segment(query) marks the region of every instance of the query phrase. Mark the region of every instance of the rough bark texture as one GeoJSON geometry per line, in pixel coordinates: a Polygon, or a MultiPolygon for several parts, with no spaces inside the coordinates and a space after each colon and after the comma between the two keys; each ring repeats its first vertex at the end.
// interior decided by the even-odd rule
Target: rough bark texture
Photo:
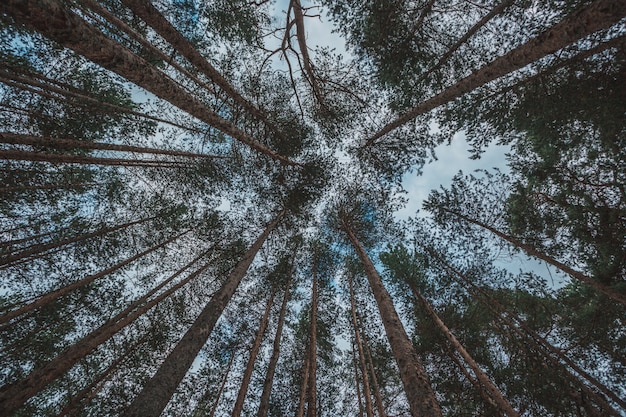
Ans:
{"type": "Polygon", "coordinates": [[[309,358],[309,374],[307,406],[307,417],[317,417],[317,381],[316,377],[317,365],[317,322],[318,300],[317,266],[317,259],[314,257],[313,262],[312,281],[313,279],[312,290],[312,299],[310,317],[309,358]]]}
{"type": "Polygon", "coordinates": [[[16,254],[8,256],[0,260],[0,266],[7,266],[31,257],[35,255],[39,255],[52,249],[59,248],[74,243],[100,236],[138,224],[154,219],[156,217],[151,217],[130,222],[116,226],[102,229],[97,231],[54,242],[35,245],[16,254]]]}
{"type": "Polygon", "coordinates": [[[259,404],[258,417],[266,417],[269,410],[269,401],[271,394],[274,376],[280,353],[282,331],[285,319],[286,308],[288,302],[293,271],[292,268],[285,290],[280,310],[276,332],[273,345],[272,354],[266,374],[263,386],[263,390],[259,404]]]}
{"type": "Polygon", "coordinates": [[[352,323],[354,331],[354,335],[358,352],[359,362],[361,370],[361,374],[363,377],[363,388],[365,400],[365,409],[367,417],[373,417],[373,410],[371,398],[371,390],[370,390],[368,374],[365,359],[364,350],[356,315],[356,308],[354,296],[353,281],[353,277],[350,275],[349,280],[350,299],[351,307],[351,313],[352,323]]]}
{"type": "Polygon", "coordinates": [[[148,311],[154,306],[196,277],[210,265],[205,265],[177,284],[147,303],[145,302],[159,290],[183,272],[199,259],[199,257],[188,264],[147,294],[132,304],[103,325],[61,353],[57,357],[40,368],[36,369],[23,379],[12,384],[3,386],[0,390],[0,416],[7,416],[18,410],[26,401],[38,393],[50,383],[64,374],[81,359],[85,357],[120,330],[130,324],[148,311]]]}
{"type": "Polygon", "coordinates": [[[442,417],[442,413],[425,370],[419,359],[414,347],[405,331],[393,304],[392,299],[383,285],[379,275],[364,249],[351,229],[344,223],[343,228],[361,260],[378,306],[388,340],[393,354],[399,369],[400,375],[413,417],[442,417]]]}
{"type": "Polygon", "coordinates": [[[485,84],[521,68],[578,40],[597,31],[608,28],[626,16],[626,2],[611,0],[597,0],[585,8],[567,17],[543,33],[495,60],[449,87],[442,92],[411,109],[367,139],[365,146],[369,146],[376,142],[379,138],[421,115],[485,84]]]}
{"type": "Polygon", "coordinates": [[[539,251],[533,247],[486,224],[473,219],[455,211],[443,208],[445,212],[452,214],[467,222],[481,227],[491,232],[504,240],[525,251],[527,254],[542,260],[566,273],[572,277],[588,285],[612,299],[622,304],[626,305],[626,295],[618,292],[612,288],[601,283],[574,269],[539,251]]]}
{"type": "Polygon", "coordinates": [[[478,380],[491,397],[496,403],[498,408],[504,412],[507,416],[514,417],[519,417],[520,415],[511,405],[498,388],[482,370],[478,364],[445,324],[436,313],[430,304],[422,295],[414,285],[410,284],[409,285],[414,295],[418,300],[443,334],[454,348],[461,356],[472,370],[478,380]]]}
{"type": "Polygon", "coordinates": [[[142,257],[151,253],[161,248],[191,231],[190,229],[173,237],[117,264],[100,272],[93,274],[71,284],[57,290],[48,293],[38,298],[34,301],[24,306],[0,316],[0,324],[6,323],[14,318],[44,306],[50,303],[68,293],[76,289],[84,286],[100,278],[110,274],[142,257]]]}
{"type": "MultiPolygon", "coordinates": [[[[60,149],[76,149],[103,150],[138,153],[162,155],[192,158],[226,158],[223,156],[215,156],[182,151],[124,145],[84,141],[71,139],[46,137],[6,132],[0,132],[0,143],[48,147],[60,149]]],[[[158,161],[149,161],[153,163],[158,161]]]]}
{"type": "Polygon", "coordinates": [[[282,210],[246,252],[219,289],[214,295],[186,333],[167,357],[154,376],[149,380],[124,414],[127,417],[159,417],[191,365],[206,342],[221,314],[235,292],[257,253],[271,232],[286,211],[282,210]]]}
{"type": "Polygon", "coordinates": [[[71,49],[95,63],[116,73],[211,126],[262,153],[272,158],[291,165],[298,165],[287,158],[277,154],[242,131],[230,122],[211,110],[180,87],[176,82],[144,60],[121,45],[108,38],[95,28],[56,0],[8,0],[0,4],[0,11],[12,17],[15,21],[35,30],[65,47],[71,49]]]}
{"type": "Polygon", "coordinates": [[[269,320],[269,318],[275,295],[275,290],[273,290],[269,298],[257,332],[243,376],[235,404],[232,413],[232,417],[239,417],[242,413],[244,402],[252,375],[254,367],[269,320]]]}

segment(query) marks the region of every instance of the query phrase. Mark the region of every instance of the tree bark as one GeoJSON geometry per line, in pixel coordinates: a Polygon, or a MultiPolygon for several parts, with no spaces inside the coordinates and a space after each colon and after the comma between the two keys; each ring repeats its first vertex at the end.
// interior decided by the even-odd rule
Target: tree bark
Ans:
{"type": "Polygon", "coordinates": [[[425,370],[419,359],[414,347],[405,331],[393,304],[392,299],[383,285],[379,275],[364,249],[351,229],[344,221],[341,226],[346,233],[362,263],[377,304],[391,349],[399,369],[400,375],[409,404],[412,416],[417,417],[442,417],[442,413],[425,370]]]}
{"type": "Polygon", "coordinates": [[[276,153],[244,132],[227,120],[223,118],[185,91],[172,79],[152,66],[145,60],[104,35],[92,25],[85,21],[57,0],[8,0],[0,4],[0,11],[10,16],[18,23],[23,24],[65,47],[71,49],[95,63],[123,77],[220,131],[249,146],[259,152],[289,165],[301,165],[276,153]]]}
{"type": "Polygon", "coordinates": [[[353,284],[353,276],[349,275],[349,285],[351,309],[351,313],[352,323],[354,331],[354,335],[358,352],[359,362],[363,379],[363,388],[365,400],[365,409],[367,417],[373,417],[373,410],[371,398],[371,390],[370,390],[368,374],[365,362],[365,356],[356,315],[356,309],[353,284]]]}
{"type": "Polygon", "coordinates": [[[297,410],[295,414],[296,417],[303,417],[306,401],[306,396],[309,379],[309,371],[310,367],[309,362],[310,358],[309,351],[309,347],[308,345],[303,358],[302,371],[302,380],[300,388],[299,398],[297,410]]]}
{"type": "Polygon", "coordinates": [[[576,279],[590,286],[596,290],[604,294],[608,297],[626,306],[626,294],[622,294],[611,288],[574,269],[539,251],[533,247],[488,225],[457,212],[444,207],[442,210],[459,218],[467,222],[481,227],[491,232],[506,241],[523,250],[529,255],[542,260],[564,272],[576,279]]]}
{"type": "Polygon", "coordinates": [[[354,342],[353,341],[352,352],[353,360],[353,364],[355,379],[355,383],[357,398],[359,414],[358,415],[359,417],[363,417],[363,413],[364,411],[362,402],[362,398],[360,388],[360,384],[358,368],[357,362],[354,342]]]}
{"type": "Polygon", "coordinates": [[[146,250],[102,271],[98,272],[57,290],[52,291],[38,298],[34,301],[22,307],[0,316],[0,324],[6,323],[14,318],[32,311],[47,305],[61,297],[78,288],[85,286],[98,279],[110,274],[142,257],[151,253],[163,247],[190,232],[192,228],[182,232],[146,250]]]}
{"type": "Polygon", "coordinates": [[[242,379],[236,401],[232,413],[232,417],[240,417],[243,409],[244,402],[252,375],[254,367],[269,320],[271,309],[273,305],[275,293],[275,289],[272,289],[271,295],[268,299],[265,310],[258,329],[242,379]]]}
{"type": "Polygon", "coordinates": [[[568,16],[548,30],[488,64],[431,98],[411,109],[367,139],[364,146],[370,146],[383,136],[408,122],[425,113],[509,73],[522,68],[533,62],[597,31],[608,28],[620,21],[626,14],[626,3],[622,1],[606,0],[597,0],[583,9],[568,16]]]}
{"type": "Polygon", "coordinates": [[[168,356],[152,378],[147,383],[123,415],[127,417],[159,417],[191,365],[206,342],[219,318],[235,292],[260,248],[285,213],[284,209],[274,219],[246,252],[223,283],[220,289],[216,292],[192,325],[168,356]]]}
{"type": "Polygon", "coordinates": [[[519,417],[520,415],[511,405],[499,389],[483,371],[478,364],[445,324],[436,313],[428,301],[423,296],[414,285],[408,283],[414,295],[450,343],[470,367],[484,388],[497,404],[498,408],[504,412],[508,417],[519,417]]]}
{"type": "Polygon", "coordinates": [[[378,382],[371,352],[367,339],[363,333],[363,342],[370,372],[371,377],[372,381],[372,387],[374,391],[376,403],[377,411],[379,417],[387,417],[386,413],[384,409],[384,404],[382,396],[378,382]]]}
{"type": "Polygon", "coordinates": [[[16,254],[7,256],[0,260],[0,267],[3,268],[7,267],[31,257],[48,251],[52,249],[58,248],[92,238],[102,236],[109,233],[126,228],[155,219],[156,216],[125,223],[114,227],[104,228],[94,232],[88,233],[54,242],[35,245],[16,254]]]}
{"type": "Polygon", "coordinates": [[[279,315],[275,338],[274,339],[272,354],[266,374],[263,386],[263,390],[259,404],[258,417],[267,417],[269,409],[269,401],[271,394],[274,376],[280,353],[281,339],[286,312],[287,303],[289,298],[290,288],[293,272],[293,267],[286,285],[279,315]]]}
{"type": "Polygon", "coordinates": [[[133,322],[161,301],[198,276],[209,267],[209,264],[204,265],[186,278],[147,303],[148,298],[173,280],[206,254],[206,252],[182,268],[158,286],[101,326],[61,353],[57,357],[40,368],[36,369],[23,379],[0,388],[0,416],[10,415],[17,410],[29,399],[38,393],[50,383],[58,378],[68,371],[80,360],[87,356],[99,346],[120,330],[133,322]]]}
{"type": "MultiPolygon", "coordinates": [[[[76,149],[103,150],[139,153],[172,156],[190,158],[203,158],[212,159],[227,158],[224,156],[218,156],[181,151],[124,145],[84,141],[71,139],[55,138],[13,133],[9,132],[0,132],[0,143],[48,147],[60,149],[76,149]]],[[[157,163],[157,161],[149,161],[157,163]]]]}

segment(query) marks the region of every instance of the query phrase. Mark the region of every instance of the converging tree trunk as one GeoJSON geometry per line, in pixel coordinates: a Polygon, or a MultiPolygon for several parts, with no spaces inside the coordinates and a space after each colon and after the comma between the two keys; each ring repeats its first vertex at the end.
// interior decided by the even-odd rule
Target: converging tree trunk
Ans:
{"type": "Polygon", "coordinates": [[[371,288],[376,300],[389,343],[399,369],[400,375],[410,407],[411,413],[414,417],[442,417],[442,413],[433,391],[427,374],[402,324],[393,304],[391,297],[383,285],[380,277],[373,264],[351,228],[343,221],[342,227],[353,246],[363,265],[371,288]]]}
{"type": "Polygon", "coordinates": [[[167,357],[154,376],[149,380],[124,414],[127,417],[158,417],[164,409],[191,365],[206,342],[219,318],[235,292],[260,248],[285,213],[284,209],[274,219],[246,252],[223,283],[220,289],[216,292],[189,329],[167,357]]]}
{"type": "Polygon", "coordinates": [[[365,357],[358,322],[357,322],[355,301],[353,283],[353,277],[351,274],[348,279],[349,283],[352,323],[354,331],[354,336],[358,352],[359,361],[361,372],[363,379],[363,388],[365,400],[365,409],[367,417],[373,417],[373,410],[371,398],[371,392],[369,384],[368,372],[365,361],[365,357]]]}
{"type": "Polygon", "coordinates": [[[275,293],[276,289],[272,289],[271,294],[267,301],[265,310],[261,319],[259,326],[250,354],[243,376],[235,404],[232,413],[232,417],[239,417],[242,413],[244,402],[252,375],[257,356],[261,347],[262,340],[269,321],[270,312],[273,305],[275,293]]]}
{"type": "Polygon", "coordinates": [[[553,53],[586,36],[600,30],[608,28],[615,24],[626,15],[626,2],[610,0],[596,0],[590,5],[567,17],[543,33],[495,60],[449,87],[437,95],[425,101],[411,109],[367,139],[364,146],[370,146],[383,136],[417,117],[429,111],[509,73],[522,68],[549,54],[553,53]]]}
{"type": "Polygon", "coordinates": [[[317,417],[317,323],[318,301],[317,256],[319,255],[315,254],[313,256],[312,281],[312,298],[310,316],[309,356],[309,375],[307,409],[307,417],[317,417]]]}

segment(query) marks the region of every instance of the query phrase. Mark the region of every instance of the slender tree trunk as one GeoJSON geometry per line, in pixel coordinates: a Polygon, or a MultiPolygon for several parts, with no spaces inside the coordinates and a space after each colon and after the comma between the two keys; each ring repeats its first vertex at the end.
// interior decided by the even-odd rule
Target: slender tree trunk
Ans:
{"type": "MultiPolygon", "coordinates": [[[[465,377],[472,385],[476,390],[485,403],[492,407],[496,410],[500,410],[497,403],[490,397],[486,391],[481,385],[479,381],[473,377],[463,364],[459,358],[451,351],[447,349],[447,354],[451,359],[457,366],[461,372],[465,377]]],[[[500,415],[504,415],[501,410],[500,415]]]]}
{"type": "Polygon", "coordinates": [[[99,237],[112,232],[123,229],[155,219],[156,216],[125,223],[114,227],[104,228],[94,232],[88,233],[54,242],[35,245],[16,254],[7,256],[0,260],[0,267],[5,267],[34,256],[35,255],[39,255],[50,250],[63,247],[67,245],[96,237],[99,237]]]}
{"type": "Polygon", "coordinates": [[[540,251],[531,246],[488,225],[457,212],[443,207],[442,210],[455,216],[467,222],[481,227],[491,232],[504,240],[525,251],[527,254],[542,260],[564,272],[576,279],[590,286],[596,290],[604,294],[608,297],[622,304],[626,305],[626,294],[622,294],[612,288],[597,281],[580,272],[575,270],[540,251]]]}
{"type": "MultiPolygon", "coordinates": [[[[144,147],[83,141],[79,140],[54,138],[5,132],[0,132],[0,143],[27,145],[49,147],[60,149],[76,149],[103,150],[139,153],[172,156],[190,158],[203,158],[212,159],[227,158],[224,156],[217,156],[181,151],[144,147]]],[[[149,161],[153,163],[159,161],[149,161]]]]}
{"type": "Polygon", "coordinates": [[[219,318],[235,292],[259,250],[271,232],[276,226],[284,214],[284,209],[274,219],[246,252],[219,289],[214,295],[189,329],[167,357],[154,376],[149,380],[124,414],[127,417],[159,417],[191,365],[206,342],[219,318]]]}
{"type": "Polygon", "coordinates": [[[202,257],[206,252],[179,270],[169,278],[97,329],[61,353],[54,359],[41,367],[36,369],[23,379],[0,388],[0,416],[10,415],[17,410],[29,399],[38,393],[50,383],[69,371],[77,362],[85,357],[120,330],[133,322],[167,297],[198,276],[209,267],[209,264],[204,265],[186,278],[148,302],[146,301],[159,290],[171,282],[202,257]]]}
{"type": "Polygon", "coordinates": [[[313,282],[312,287],[312,297],[310,317],[310,330],[309,361],[309,372],[307,417],[317,417],[317,381],[316,377],[317,365],[317,322],[318,300],[317,260],[316,255],[314,255],[313,263],[312,278],[313,282]]]}
{"type": "Polygon", "coordinates": [[[425,113],[509,73],[519,69],[547,55],[555,52],[597,31],[608,28],[617,23],[626,15],[626,2],[611,0],[596,0],[590,5],[567,17],[543,33],[495,60],[449,87],[437,95],[421,103],[381,129],[366,140],[365,146],[370,146],[383,136],[408,122],[425,113]]]}
{"type": "Polygon", "coordinates": [[[475,297],[480,294],[478,300],[490,309],[503,322],[529,344],[536,346],[539,352],[556,366],[562,367],[571,380],[585,389],[588,395],[596,400],[601,407],[610,415],[619,416],[619,413],[612,408],[600,395],[591,390],[568,370],[562,363],[564,363],[607,396],[626,410],[626,401],[620,398],[603,384],[581,368],[559,350],[538,334],[524,321],[514,313],[509,310],[496,299],[479,287],[444,260],[442,256],[430,248],[426,248],[427,252],[432,256],[463,285],[467,288],[470,293],[475,297]]]}
{"type": "Polygon", "coordinates": [[[284,135],[271,123],[265,114],[242,96],[205,58],[159,11],[149,0],[121,0],[124,4],[149,25],[161,36],[174,47],[175,51],[181,54],[193,65],[217,85],[237,104],[243,108],[253,116],[264,123],[273,133],[281,137],[284,135]]]}
{"type": "Polygon", "coordinates": [[[260,323],[250,354],[246,368],[244,372],[235,404],[232,413],[232,417],[240,417],[243,409],[244,402],[252,375],[257,356],[261,347],[262,342],[269,320],[269,318],[273,304],[276,290],[272,289],[271,295],[268,299],[265,310],[260,323]]]}
{"type": "Polygon", "coordinates": [[[379,417],[387,417],[386,413],[384,409],[384,404],[378,381],[370,348],[365,334],[363,334],[363,344],[365,349],[366,357],[368,364],[372,381],[372,387],[374,391],[376,403],[377,411],[379,417]]]}
{"type": "Polygon", "coordinates": [[[519,417],[520,415],[511,405],[498,388],[482,370],[478,364],[445,324],[436,313],[428,301],[423,296],[414,285],[408,283],[414,295],[450,343],[470,367],[484,388],[497,404],[498,408],[504,412],[508,417],[519,417]]]}
{"type": "Polygon", "coordinates": [[[356,344],[358,351],[359,362],[363,379],[363,388],[365,400],[365,409],[367,417],[373,417],[373,410],[371,398],[371,390],[370,390],[368,374],[365,362],[365,356],[356,315],[356,309],[353,284],[353,276],[349,275],[349,286],[350,294],[351,312],[352,322],[356,344]]]}
{"type": "Polygon", "coordinates": [[[303,358],[302,371],[302,382],[300,388],[299,398],[297,410],[295,414],[296,417],[304,417],[304,412],[306,400],[306,396],[309,379],[310,361],[309,349],[310,345],[308,345],[303,358]]]}
{"type": "Polygon", "coordinates": [[[16,317],[27,313],[47,305],[74,290],[85,286],[100,278],[104,277],[129,264],[140,258],[145,256],[163,247],[193,230],[189,229],[158,244],[107,269],[91,275],[64,287],[46,294],[38,298],[34,301],[26,305],[1,316],[0,317],[0,324],[6,323],[16,317]]]}
{"type": "Polygon", "coordinates": [[[358,407],[359,412],[358,416],[363,417],[364,409],[363,410],[362,398],[360,388],[360,383],[359,374],[356,356],[356,351],[355,346],[353,341],[352,352],[353,360],[353,364],[355,379],[355,385],[357,397],[358,407]]]}
{"type": "Polygon", "coordinates": [[[227,381],[234,361],[235,355],[235,351],[233,351],[230,356],[226,371],[222,379],[217,395],[215,396],[215,400],[212,407],[208,417],[214,417],[216,411],[227,381]]]}
{"type": "Polygon", "coordinates": [[[186,167],[190,163],[182,161],[140,159],[106,158],[67,154],[57,154],[31,151],[11,150],[0,150],[0,159],[5,160],[15,160],[22,161],[43,162],[57,164],[103,165],[109,166],[130,166],[160,168],[165,168],[186,167]]]}
{"type": "Polygon", "coordinates": [[[383,285],[380,276],[354,233],[344,221],[342,226],[353,246],[363,265],[379,309],[389,343],[399,369],[405,392],[410,406],[411,414],[415,417],[429,417],[434,416],[441,417],[442,413],[425,370],[419,359],[414,347],[405,331],[393,304],[392,299],[383,285]]]}
{"type": "Polygon", "coordinates": [[[258,417],[267,417],[269,409],[269,402],[273,384],[273,380],[280,353],[280,346],[282,333],[286,312],[287,304],[289,297],[291,281],[292,279],[293,267],[286,285],[279,315],[275,338],[274,339],[272,354],[267,371],[263,386],[263,390],[259,404],[258,417]]]}
{"type": "Polygon", "coordinates": [[[319,105],[324,109],[326,109],[324,98],[317,79],[314,72],[308,52],[308,48],[306,42],[306,36],[305,32],[303,11],[299,0],[291,0],[291,4],[294,12],[294,20],[296,28],[296,34],[306,76],[306,78],[311,86],[315,97],[319,105]]]}
{"type": "Polygon", "coordinates": [[[287,158],[277,154],[204,105],[193,96],[182,89],[176,82],[141,58],[124,47],[108,38],[93,26],[85,21],[57,0],[8,0],[0,4],[0,11],[12,17],[17,23],[21,23],[81,55],[99,65],[116,73],[211,126],[235,139],[272,158],[290,165],[300,165],[287,158]]]}

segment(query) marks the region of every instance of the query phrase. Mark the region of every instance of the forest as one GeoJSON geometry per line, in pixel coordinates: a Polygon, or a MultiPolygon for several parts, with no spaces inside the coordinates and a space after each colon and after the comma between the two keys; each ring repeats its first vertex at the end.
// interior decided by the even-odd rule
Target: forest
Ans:
{"type": "Polygon", "coordinates": [[[516,416],[626,417],[626,0],[1,0],[0,5],[0,416],[256,417],[423,417],[516,416]],[[428,168],[462,139],[469,144],[463,157],[480,165],[477,171],[449,165],[450,182],[422,190],[427,196],[407,220],[397,215],[413,198],[406,179],[428,176],[428,168]],[[482,156],[496,145],[508,149],[500,169],[480,163],[482,156]]]}

